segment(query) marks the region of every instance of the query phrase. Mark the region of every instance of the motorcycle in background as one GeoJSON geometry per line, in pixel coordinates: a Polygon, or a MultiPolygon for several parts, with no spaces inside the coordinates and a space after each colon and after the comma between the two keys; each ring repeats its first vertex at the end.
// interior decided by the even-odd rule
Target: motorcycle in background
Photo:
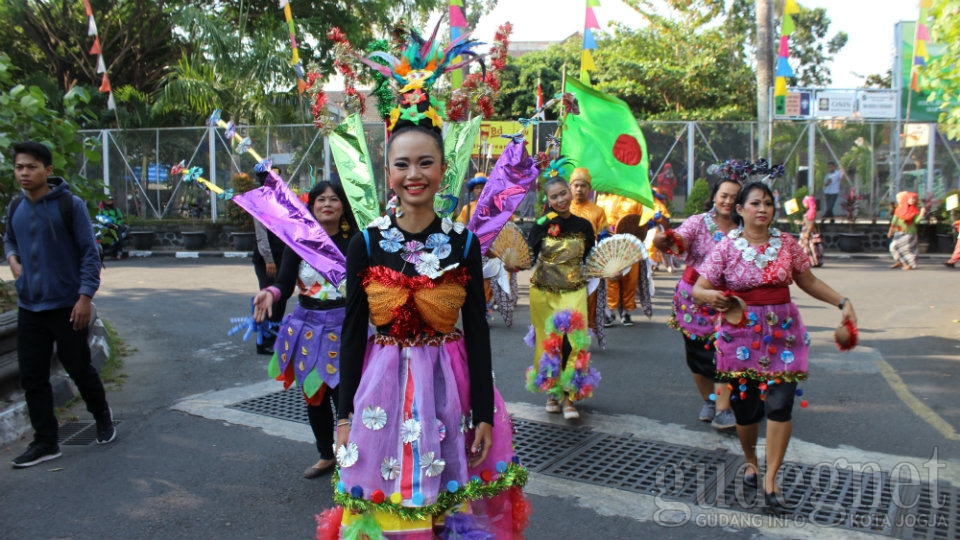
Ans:
{"type": "Polygon", "coordinates": [[[124,249],[129,235],[129,229],[125,226],[119,225],[111,218],[102,214],[97,214],[95,217],[94,227],[96,239],[99,247],[101,263],[105,257],[113,257],[119,259],[126,256],[124,249]]]}

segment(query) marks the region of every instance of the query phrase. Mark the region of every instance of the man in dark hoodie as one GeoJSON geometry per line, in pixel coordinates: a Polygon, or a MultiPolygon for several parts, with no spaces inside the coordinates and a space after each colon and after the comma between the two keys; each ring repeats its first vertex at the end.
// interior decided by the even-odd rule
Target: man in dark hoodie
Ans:
{"type": "Polygon", "coordinates": [[[61,363],[76,385],[96,423],[98,444],[114,441],[116,432],[103,385],[92,363],[87,337],[92,311],[92,299],[99,286],[100,260],[86,204],[71,193],[63,178],[52,176],[52,154],[48,148],[36,142],[25,142],[14,145],[15,176],[22,190],[23,197],[8,208],[8,225],[4,238],[5,251],[18,290],[18,357],[21,380],[35,437],[26,452],[12,460],[15,468],[23,468],[60,457],[58,430],[50,381],[50,362],[55,342],[61,363]],[[59,199],[69,198],[70,206],[59,199]]]}

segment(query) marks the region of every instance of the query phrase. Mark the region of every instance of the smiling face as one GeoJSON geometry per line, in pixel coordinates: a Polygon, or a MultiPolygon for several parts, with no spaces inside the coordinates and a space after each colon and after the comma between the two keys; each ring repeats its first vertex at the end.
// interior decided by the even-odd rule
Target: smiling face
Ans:
{"type": "Polygon", "coordinates": [[[714,197],[714,205],[718,214],[725,217],[729,218],[734,207],[736,198],[739,190],[739,184],[735,182],[724,182],[720,184],[714,197]]]}
{"type": "Polygon", "coordinates": [[[325,230],[331,228],[335,228],[339,226],[340,219],[343,215],[344,210],[343,203],[332,189],[328,187],[324,192],[317,196],[311,209],[315,218],[325,230]]]}
{"type": "Polygon", "coordinates": [[[562,217],[567,218],[570,214],[570,205],[572,197],[569,187],[563,181],[558,181],[550,184],[545,188],[545,193],[549,206],[562,217]]]}
{"type": "Polygon", "coordinates": [[[774,203],[772,198],[766,191],[759,187],[755,187],[746,194],[743,204],[738,204],[736,207],[738,214],[743,218],[745,227],[758,228],[766,228],[770,225],[774,211],[774,203]]]}
{"type": "Polygon", "coordinates": [[[438,147],[437,141],[428,134],[417,131],[408,131],[395,134],[388,150],[386,173],[391,187],[405,206],[433,206],[433,199],[438,190],[446,168],[442,158],[442,149],[438,147]]]}

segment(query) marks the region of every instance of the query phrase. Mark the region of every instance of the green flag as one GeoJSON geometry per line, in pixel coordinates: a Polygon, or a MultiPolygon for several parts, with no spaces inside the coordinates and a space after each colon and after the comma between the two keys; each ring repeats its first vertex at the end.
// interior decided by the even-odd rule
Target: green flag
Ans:
{"type": "Polygon", "coordinates": [[[563,128],[562,137],[562,154],[571,159],[576,167],[583,167],[588,169],[592,178],[593,189],[599,192],[617,194],[637,201],[649,209],[654,207],[648,174],[649,162],[645,140],[635,118],[629,108],[622,100],[589,87],[574,79],[567,77],[565,91],[575,95],[579,103],[580,115],[567,115],[563,128]]]}
{"type": "Polygon", "coordinates": [[[370,155],[365,138],[362,120],[358,114],[351,114],[341,124],[337,126],[329,136],[330,147],[344,191],[349,201],[358,224],[361,229],[380,216],[379,207],[370,155]]]}
{"type": "MultiPolygon", "coordinates": [[[[468,169],[471,154],[476,138],[479,134],[482,117],[478,116],[465,122],[451,122],[447,124],[447,130],[444,138],[445,156],[448,166],[440,187],[439,195],[447,195],[455,197],[459,197],[464,181],[465,175],[468,169]]],[[[449,217],[457,205],[453,205],[442,217],[449,217]]]]}

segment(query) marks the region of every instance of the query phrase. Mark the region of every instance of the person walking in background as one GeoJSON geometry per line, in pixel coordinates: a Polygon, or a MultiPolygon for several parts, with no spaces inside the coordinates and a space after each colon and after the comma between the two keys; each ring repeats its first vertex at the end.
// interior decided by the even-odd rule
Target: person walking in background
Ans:
{"type": "Polygon", "coordinates": [[[721,378],[729,381],[737,396],[730,401],[736,417],[738,435],[745,459],[743,486],[757,488],[760,469],[756,449],[760,422],[766,417],[766,468],[763,482],[765,511],[772,514],[787,514],[776,480],[792,433],[792,410],[799,382],[807,379],[809,338],[796,305],[792,302],[789,287],[794,281],[807,295],[840,309],[842,324],[856,324],[856,316],[851,302],[811,273],[809,259],[791,235],[782,233],[772,225],[773,197],[769,187],[761,182],[753,182],[743,187],[737,196],[733,218],[738,227],[725,236],[698,268],[700,274],[693,289],[694,300],[722,313],[717,329],[716,350],[717,370],[721,378]]]}
{"type": "MultiPolygon", "coordinates": [[[[605,327],[615,326],[618,315],[623,326],[633,326],[631,313],[636,307],[636,297],[642,263],[646,265],[645,261],[640,261],[632,266],[627,273],[616,278],[607,279],[607,304],[608,312],[605,322],[605,327]]],[[[643,207],[639,202],[619,195],[605,193],[598,196],[597,203],[603,209],[609,223],[614,227],[623,218],[629,215],[643,216],[643,207]]]]}
{"type": "Polygon", "coordinates": [[[669,203],[673,203],[674,191],[677,185],[677,180],[671,164],[669,163],[664,165],[663,171],[657,176],[656,185],[669,203]]]}
{"type": "MultiPolygon", "coordinates": [[[[277,278],[279,265],[287,248],[281,239],[265,228],[259,220],[254,219],[254,224],[257,244],[252,256],[252,260],[260,291],[271,285],[277,278]]],[[[278,297],[271,307],[268,320],[273,323],[279,323],[284,319],[288,295],[278,297]]],[[[274,353],[275,334],[263,336],[257,346],[257,354],[270,355],[274,353]]],[[[269,173],[267,171],[257,172],[258,185],[263,186],[269,173]]]]}
{"type": "Polygon", "coordinates": [[[709,306],[700,304],[693,300],[692,291],[699,275],[696,269],[709,255],[717,244],[735,227],[731,217],[734,203],[740,188],[739,180],[723,177],[713,188],[704,213],[690,216],[674,231],[663,231],[656,234],[651,243],[665,253],[675,252],[684,256],[685,270],[677,285],[673,301],[673,311],[668,325],[682,333],[686,360],[703,403],[698,416],[699,421],[710,422],[715,429],[728,429],[735,426],[735,420],[730,405],[730,393],[718,378],[715,363],[715,339],[716,311],[709,306]]]}
{"type": "Polygon", "coordinates": [[[955,266],[956,262],[960,261],[960,220],[956,220],[952,225],[954,230],[958,235],[957,240],[954,251],[951,257],[948,261],[943,264],[951,268],[955,266]]]}
{"type": "Polygon", "coordinates": [[[925,209],[917,208],[918,196],[915,192],[902,191],[897,194],[897,206],[892,217],[887,237],[892,239],[889,250],[895,262],[890,268],[901,268],[905,270],[915,269],[918,252],[917,223],[923,218],[925,209]]]}
{"type": "Polygon", "coordinates": [[[486,174],[479,172],[472,179],[467,182],[467,189],[470,199],[461,209],[456,221],[465,225],[468,224],[476,209],[477,203],[488,179],[486,174]]]}
{"type": "MultiPolygon", "coordinates": [[[[592,178],[587,168],[575,168],[571,174],[570,188],[573,196],[570,206],[570,212],[574,215],[587,220],[593,227],[595,241],[600,234],[608,234],[608,226],[604,210],[590,199],[590,194],[592,190],[592,178]]],[[[603,332],[606,308],[606,284],[604,280],[600,280],[600,284],[588,297],[587,315],[589,320],[589,327],[596,335],[601,348],[605,347],[605,336],[603,332]],[[603,297],[603,304],[597,307],[598,295],[603,297]]]]}
{"type": "Polygon", "coordinates": [[[74,382],[96,423],[96,443],[105,444],[115,440],[116,431],[102,382],[92,363],[87,331],[92,317],[92,299],[100,285],[100,259],[88,211],[84,202],[72,194],[64,178],[52,176],[52,152],[45,146],[34,141],[14,144],[14,171],[23,195],[13,200],[7,210],[7,227],[4,238],[6,256],[16,283],[18,298],[18,359],[21,381],[35,438],[26,451],[11,462],[15,468],[29,467],[61,456],[50,375],[51,359],[55,343],[60,363],[74,382]]]}
{"type": "Polygon", "coordinates": [[[828,164],[828,173],[824,176],[823,185],[823,190],[825,201],[825,205],[823,218],[834,218],[834,208],[838,199],[840,191],[840,186],[842,178],[842,172],[837,167],[835,162],[831,161],[828,164]]]}
{"type": "MultiPolygon", "coordinates": [[[[335,285],[326,281],[317,269],[308,264],[292,248],[284,252],[275,282],[259,291],[254,300],[254,317],[258,323],[269,317],[273,319],[271,311],[279,303],[283,306],[296,288],[299,294],[297,306],[292,314],[283,321],[268,370],[271,376],[283,381],[286,389],[295,382],[306,400],[308,420],[314,435],[320,459],[302,473],[306,479],[316,478],[332,470],[335,464],[333,448],[335,419],[331,403],[336,401],[339,378],[339,357],[341,332],[345,313],[345,298],[335,285]]],[[[309,192],[307,206],[313,216],[342,253],[346,253],[349,240],[359,229],[340,182],[320,181],[309,192]]]]}

